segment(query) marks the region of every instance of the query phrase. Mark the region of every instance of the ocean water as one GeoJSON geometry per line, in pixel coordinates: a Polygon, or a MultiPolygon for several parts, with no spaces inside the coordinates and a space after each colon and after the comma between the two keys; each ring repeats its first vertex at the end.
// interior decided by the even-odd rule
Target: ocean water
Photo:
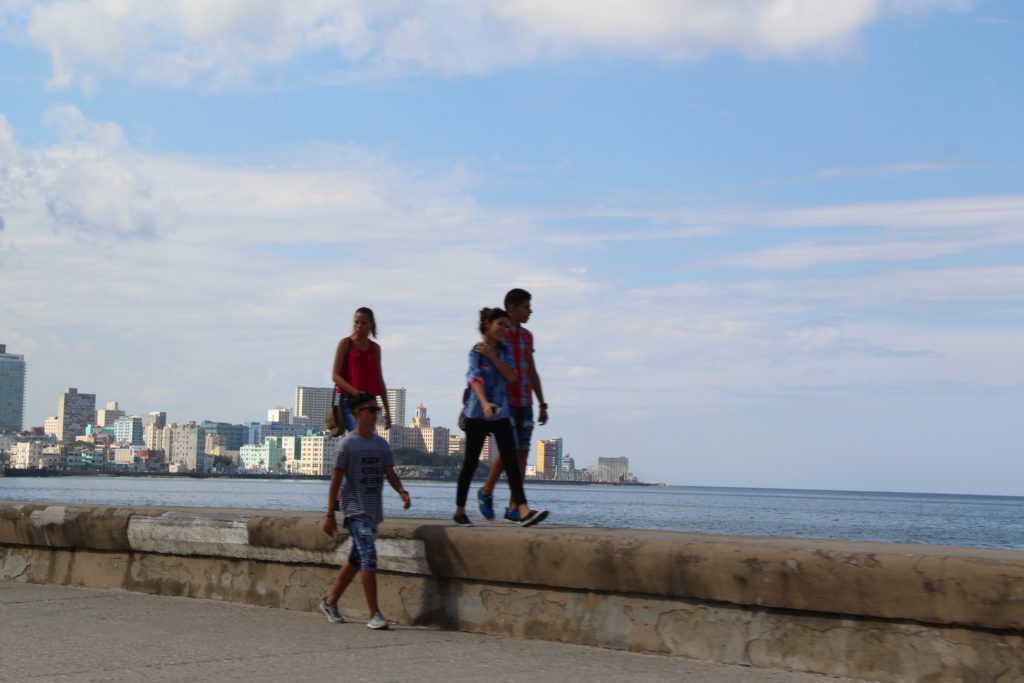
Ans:
{"type": "MultiPolygon", "coordinates": [[[[1024,497],[668,486],[658,487],[543,485],[526,483],[531,506],[550,509],[549,523],[574,526],[666,530],[735,535],[836,539],[1018,549],[1024,549],[1024,497]]],[[[138,506],[225,507],[319,511],[326,508],[327,480],[255,480],[218,478],[59,476],[55,477],[0,477],[0,500],[138,506]]],[[[399,498],[390,488],[385,491],[385,511],[387,516],[449,519],[454,509],[455,483],[407,481],[413,504],[409,511],[402,510],[399,498]]],[[[495,494],[499,507],[508,490],[501,484],[495,494]]],[[[475,523],[486,523],[473,508],[469,513],[475,523]]]]}

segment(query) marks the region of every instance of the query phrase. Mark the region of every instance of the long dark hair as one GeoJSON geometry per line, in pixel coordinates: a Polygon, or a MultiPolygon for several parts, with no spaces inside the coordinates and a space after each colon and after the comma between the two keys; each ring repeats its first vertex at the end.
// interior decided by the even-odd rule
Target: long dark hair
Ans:
{"type": "Polygon", "coordinates": [[[377,337],[377,328],[373,311],[367,307],[358,307],[353,315],[354,316],[361,313],[367,316],[369,322],[371,335],[375,338],[377,337]]]}
{"type": "Polygon", "coordinates": [[[496,308],[486,308],[480,309],[479,318],[479,330],[482,335],[486,333],[487,326],[496,320],[503,318],[507,318],[508,314],[504,308],[494,307],[496,308]]]}

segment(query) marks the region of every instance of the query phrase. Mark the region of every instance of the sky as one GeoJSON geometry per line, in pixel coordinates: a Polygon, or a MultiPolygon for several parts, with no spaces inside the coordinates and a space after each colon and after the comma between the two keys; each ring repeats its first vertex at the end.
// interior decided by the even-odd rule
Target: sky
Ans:
{"type": "Polygon", "coordinates": [[[423,402],[435,424],[455,426],[479,307],[499,305],[513,286],[532,292],[536,360],[551,418],[534,439],[561,437],[579,467],[625,455],[640,478],[668,484],[1024,495],[1024,134],[1024,4],[1010,0],[445,0],[306,0],[164,0],[0,0],[0,341],[28,362],[26,426],[41,425],[68,386],[137,414],[163,409],[171,420],[255,421],[271,407],[292,405],[296,385],[328,386],[334,349],[359,305],[376,311],[386,383],[407,388],[409,410],[423,402]]]}

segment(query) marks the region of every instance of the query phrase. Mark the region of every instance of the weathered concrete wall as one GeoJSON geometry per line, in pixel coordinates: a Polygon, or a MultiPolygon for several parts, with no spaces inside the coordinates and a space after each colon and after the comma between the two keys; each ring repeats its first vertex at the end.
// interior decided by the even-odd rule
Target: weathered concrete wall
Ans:
{"type": "MultiPolygon", "coordinates": [[[[901,682],[1024,681],[1024,552],[926,546],[710,536],[691,534],[546,526],[534,529],[488,524],[466,529],[433,520],[392,520],[380,528],[381,606],[390,619],[409,623],[691,657],[717,661],[901,682]]],[[[0,503],[0,579],[97,587],[218,599],[312,611],[347,554],[347,538],[331,539],[322,534],[320,514],[245,510],[156,509],[0,503]]],[[[342,607],[355,617],[365,612],[361,591],[349,590],[342,607]]]]}

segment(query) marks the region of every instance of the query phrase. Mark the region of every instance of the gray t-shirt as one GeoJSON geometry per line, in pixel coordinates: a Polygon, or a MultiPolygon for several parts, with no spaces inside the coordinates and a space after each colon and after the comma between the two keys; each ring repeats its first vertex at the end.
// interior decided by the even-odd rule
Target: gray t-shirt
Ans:
{"type": "Polygon", "coordinates": [[[375,433],[370,438],[363,438],[356,432],[350,432],[339,444],[335,467],[344,471],[341,507],[345,520],[360,519],[368,521],[375,530],[383,519],[382,498],[382,489],[386,480],[384,473],[386,468],[394,465],[394,458],[387,441],[375,433]]]}

